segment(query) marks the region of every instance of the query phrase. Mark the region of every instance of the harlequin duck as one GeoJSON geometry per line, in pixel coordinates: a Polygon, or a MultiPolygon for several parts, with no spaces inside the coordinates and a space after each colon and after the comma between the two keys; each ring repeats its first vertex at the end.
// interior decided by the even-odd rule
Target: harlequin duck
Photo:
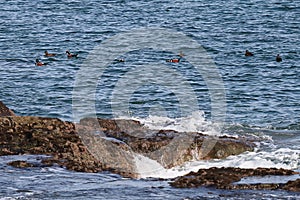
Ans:
{"type": "Polygon", "coordinates": [[[282,59],[279,54],[277,54],[276,59],[277,62],[281,62],[282,60],[282,59]]]}
{"type": "Polygon", "coordinates": [[[56,54],[50,53],[47,52],[49,51],[45,51],[45,52],[44,56],[47,57],[51,57],[56,56],[56,54]]]}
{"type": "Polygon", "coordinates": [[[73,54],[69,52],[71,51],[68,50],[66,51],[67,55],[68,58],[77,57],[79,55],[77,54],[73,54]]]}
{"type": "Polygon", "coordinates": [[[246,49],[245,56],[253,56],[254,54],[250,52],[247,50],[246,49]]]}
{"type": "Polygon", "coordinates": [[[36,59],[35,65],[38,66],[43,66],[47,64],[40,61],[38,60],[40,59],[36,59]]]}

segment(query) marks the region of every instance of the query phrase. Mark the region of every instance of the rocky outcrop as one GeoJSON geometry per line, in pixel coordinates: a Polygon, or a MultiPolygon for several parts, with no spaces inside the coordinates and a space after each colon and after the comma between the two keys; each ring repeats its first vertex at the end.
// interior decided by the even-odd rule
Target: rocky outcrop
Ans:
{"type": "Polygon", "coordinates": [[[126,177],[138,177],[138,172],[135,163],[135,154],[141,154],[159,162],[161,165],[167,168],[180,165],[187,161],[201,159],[224,158],[230,155],[235,155],[247,151],[253,150],[253,144],[240,139],[225,137],[216,139],[199,133],[179,133],[175,131],[167,130],[150,130],[134,120],[87,119],[83,119],[80,123],[76,124],[52,118],[48,118],[27,116],[13,116],[9,117],[0,117],[0,155],[31,154],[41,154],[52,155],[52,157],[42,161],[46,164],[56,163],[71,170],[86,172],[97,172],[105,170],[120,174],[126,177]],[[205,142],[214,145],[207,154],[203,154],[203,147],[205,142]]]}
{"type": "Polygon", "coordinates": [[[191,172],[185,176],[179,177],[170,183],[171,186],[179,188],[183,188],[206,187],[215,187],[219,189],[273,189],[283,189],[298,192],[300,191],[300,179],[294,181],[290,181],[284,184],[274,183],[268,183],[246,184],[238,184],[237,182],[246,177],[253,176],[260,176],[275,175],[284,176],[298,174],[297,172],[291,170],[271,168],[244,169],[238,168],[232,168],[230,167],[226,168],[217,168],[201,169],[197,172],[191,172]]]}
{"type": "Polygon", "coordinates": [[[71,170],[87,172],[96,172],[104,170],[101,163],[97,162],[82,143],[79,137],[76,133],[74,124],[69,122],[64,122],[58,119],[35,117],[28,117],[15,116],[13,117],[0,117],[0,155],[32,154],[39,154],[52,155],[53,157],[42,162],[49,163],[56,163],[71,170]]]}
{"type": "Polygon", "coordinates": [[[281,188],[287,190],[294,192],[300,192],[300,179],[298,179],[294,181],[289,181],[281,188]]]}
{"type": "MultiPolygon", "coordinates": [[[[125,177],[137,178],[139,175],[136,166],[136,155],[140,154],[155,160],[166,168],[180,165],[190,160],[212,159],[216,158],[221,159],[231,155],[236,155],[246,151],[252,151],[255,145],[245,138],[222,137],[218,138],[204,135],[200,133],[181,133],[171,130],[151,130],[134,120],[108,119],[99,119],[89,118],[83,119],[78,123],[65,122],[59,119],[27,116],[17,116],[0,101],[0,156],[8,155],[29,154],[36,154],[51,155],[41,159],[42,161],[38,164],[20,160],[10,162],[9,165],[22,168],[48,166],[55,164],[65,167],[70,170],[85,172],[93,172],[108,171],[119,174],[125,177]]],[[[287,175],[296,174],[293,171],[281,169],[266,169],[262,168],[254,169],[224,168],[213,168],[209,169],[201,169],[197,172],[192,172],[183,177],[179,177],[170,183],[173,187],[183,188],[188,187],[211,186],[222,189],[282,189],[299,192],[300,185],[300,180],[290,181],[285,184],[236,184],[241,178],[249,176],[280,175],[287,175]]]]}
{"type": "MultiPolygon", "coordinates": [[[[101,119],[85,118],[80,121],[80,125],[101,133],[107,137],[116,139],[126,144],[126,148],[134,152],[150,158],[160,163],[163,167],[168,168],[181,165],[186,162],[193,160],[223,159],[231,155],[236,155],[248,151],[252,151],[254,147],[253,143],[249,142],[242,138],[222,137],[220,138],[209,136],[194,132],[178,132],[171,130],[151,130],[141,125],[138,121],[130,120],[119,120],[101,119]]],[[[82,138],[85,138],[85,134],[80,134],[82,138]]],[[[90,134],[87,138],[91,137],[90,134]]]]}
{"type": "Polygon", "coordinates": [[[35,167],[35,165],[26,161],[20,160],[16,160],[18,161],[12,161],[8,163],[8,165],[19,168],[28,168],[35,167]]]}
{"type": "Polygon", "coordinates": [[[0,117],[7,116],[15,116],[14,112],[7,107],[1,100],[0,103],[0,117]]]}

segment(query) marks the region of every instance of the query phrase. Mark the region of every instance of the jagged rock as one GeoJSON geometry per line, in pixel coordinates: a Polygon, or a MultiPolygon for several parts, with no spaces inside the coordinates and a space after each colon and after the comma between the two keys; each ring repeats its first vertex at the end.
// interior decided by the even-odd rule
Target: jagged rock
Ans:
{"type": "Polygon", "coordinates": [[[8,165],[19,168],[25,168],[34,167],[35,165],[31,163],[26,162],[28,161],[23,161],[17,160],[19,161],[13,161],[8,163],[8,165]]]}
{"type": "Polygon", "coordinates": [[[215,159],[215,158],[220,159],[225,158],[231,155],[236,155],[246,151],[253,151],[254,144],[247,141],[241,138],[222,137],[220,138],[204,135],[200,133],[191,132],[178,132],[171,130],[151,130],[141,125],[138,121],[130,120],[117,120],[103,119],[85,118],[80,121],[80,125],[91,128],[95,131],[101,132],[103,136],[117,139],[127,144],[128,145],[127,149],[130,148],[133,152],[138,153],[157,161],[165,168],[169,168],[181,165],[186,162],[192,160],[215,159]]]}
{"type": "MultiPolygon", "coordinates": [[[[179,133],[175,131],[167,130],[156,131],[148,129],[136,121],[130,120],[86,119],[77,124],[62,121],[58,119],[26,116],[16,116],[12,117],[0,117],[0,155],[27,154],[43,154],[55,156],[47,162],[56,163],[71,170],[87,172],[96,172],[104,170],[108,170],[122,175],[128,177],[137,177],[138,173],[135,164],[135,154],[141,154],[157,161],[167,168],[183,164],[185,162],[194,159],[200,159],[223,158],[230,155],[234,155],[245,151],[253,149],[253,145],[239,139],[224,137],[217,140],[211,150],[207,155],[203,156],[201,148],[204,140],[210,137],[197,133],[179,133]]],[[[209,138],[212,140],[216,138],[209,138]]]]}
{"type": "Polygon", "coordinates": [[[216,139],[199,133],[179,133],[175,131],[167,130],[150,130],[134,120],[85,119],[81,120],[79,124],[75,124],[70,122],[65,122],[58,119],[26,116],[16,116],[12,117],[0,117],[0,155],[27,154],[43,154],[55,156],[47,162],[56,163],[69,169],[77,171],[94,172],[105,170],[109,170],[127,177],[137,177],[138,173],[135,164],[135,154],[141,154],[157,161],[167,168],[177,166],[193,159],[201,159],[224,158],[230,155],[235,155],[247,151],[253,150],[253,144],[244,141],[240,139],[225,137],[216,139]],[[201,148],[203,148],[205,142],[214,144],[206,155],[201,148]]]}
{"type": "Polygon", "coordinates": [[[205,187],[210,186],[215,187],[219,189],[284,189],[294,191],[299,191],[300,187],[300,178],[296,181],[290,181],[285,184],[268,183],[248,184],[242,184],[234,183],[241,180],[242,178],[252,176],[280,175],[284,176],[288,175],[299,174],[296,172],[291,170],[271,168],[244,169],[228,167],[229,168],[217,168],[213,168],[205,169],[201,169],[197,172],[191,172],[184,176],[179,177],[170,183],[171,186],[179,188],[189,188],[205,186],[205,187]]]}
{"type": "Polygon", "coordinates": [[[104,166],[91,155],[85,145],[81,141],[78,135],[75,131],[75,124],[68,122],[64,122],[58,119],[35,117],[22,117],[17,116],[13,117],[4,117],[0,118],[0,155],[27,154],[42,154],[51,155],[54,157],[50,159],[52,163],[56,163],[71,170],[86,172],[97,172],[107,170],[105,166],[104,166]]]}
{"type": "Polygon", "coordinates": [[[300,192],[300,179],[298,179],[294,181],[289,181],[281,188],[283,189],[295,192],[300,192]]]}
{"type": "MultiPolygon", "coordinates": [[[[53,118],[49,118],[25,116],[16,116],[0,101],[0,156],[6,155],[27,154],[40,154],[51,155],[51,157],[43,158],[40,166],[49,166],[57,164],[71,170],[85,172],[99,172],[105,170],[119,174],[125,177],[138,178],[138,173],[135,164],[135,154],[141,154],[157,161],[167,168],[179,165],[189,160],[211,159],[216,158],[221,159],[231,155],[235,155],[247,151],[252,151],[254,147],[253,143],[245,138],[222,137],[218,138],[204,135],[200,133],[181,133],[171,130],[151,130],[145,127],[137,121],[131,120],[124,120],[96,119],[90,118],[82,119],[79,124],[68,122],[53,118]]],[[[179,177],[170,183],[173,187],[188,187],[211,186],[222,189],[282,189],[299,192],[300,179],[283,184],[233,184],[242,178],[249,176],[280,175],[289,175],[297,173],[289,170],[271,168],[271,169],[262,168],[254,169],[224,168],[211,168],[209,169],[201,169],[197,172],[191,172],[185,176],[179,177]]],[[[34,167],[34,164],[23,161],[13,161],[8,164],[17,167],[34,167]]]]}
{"type": "Polygon", "coordinates": [[[71,170],[85,172],[97,172],[105,170],[108,170],[126,177],[135,178],[139,176],[135,173],[132,154],[125,151],[111,151],[119,148],[114,142],[111,142],[102,138],[98,137],[93,138],[96,143],[82,143],[82,138],[80,138],[75,128],[75,124],[70,122],[65,122],[58,119],[26,116],[15,116],[13,117],[0,117],[0,155],[31,154],[40,154],[51,155],[54,157],[45,159],[43,162],[48,164],[55,163],[65,167],[71,170]],[[91,154],[90,152],[95,146],[101,155],[95,158],[96,154],[91,154]],[[101,158],[105,158],[106,162],[102,162],[101,158]],[[108,161],[110,157],[112,160],[108,161]],[[88,144],[88,149],[86,144],[88,144]]]}
{"type": "Polygon", "coordinates": [[[98,135],[93,132],[97,131],[92,129],[88,126],[84,126],[76,124],[77,130],[83,143],[91,153],[97,161],[105,165],[105,169],[115,173],[121,174],[122,176],[131,177],[135,178],[138,177],[137,170],[135,164],[134,157],[134,153],[130,150],[126,144],[114,139],[107,138],[105,135],[98,135]]]}
{"type": "Polygon", "coordinates": [[[14,112],[7,107],[1,100],[0,103],[0,117],[7,116],[15,116],[14,112]]]}

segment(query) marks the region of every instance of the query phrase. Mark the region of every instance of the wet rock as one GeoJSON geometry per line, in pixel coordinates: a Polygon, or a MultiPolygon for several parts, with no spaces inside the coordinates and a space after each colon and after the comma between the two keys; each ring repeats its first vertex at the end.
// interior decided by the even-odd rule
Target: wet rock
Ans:
{"type": "Polygon", "coordinates": [[[72,170],[86,172],[97,172],[105,170],[120,174],[127,177],[138,177],[138,173],[135,164],[135,155],[141,154],[157,161],[167,168],[180,165],[187,161],[198,159],[224,158],[231,155],[253,150],[253,144],[244,141],[240,139],[226,137],[220,138],[215,138],[198,133],[181,133],[170,130],[150,130],[143,126],[139,122],[132,120],[87,119],[84,119],[78,124],[63,121],[59,119],[27,116],[14,116],[12,117],[0,117],[0,155],[29,154],[43,154],[55,156],[52,160],[46,161],[58,164],[72,170]],[[213,144],[209,152],[204,153],[203,146],[205,146],[205,141],[208,145],[213,144]]]}
{"type": "MultiPolygon", "coordinates": [[[[134,120],[127,120],[95,119],[89,118],[83,119],[77,124],[53,118],[49,118],[25,116],[16,116],[0,101],[0,156],[5,155],[28,154],[37,154],[52,155],[49,157],[43,158],[40,166],[45,166],[58,165],[74,171],[87,172],[95,172],[108,171],[119,174],[125,177],[137,178],[138,174],[135,163],[135,155],[141,154],[155,160],[166,168],[180,165],[187,161],[209,159],[221,159],[231,155],[236,155],[246,151],[252,151],[254,147],[253,143],[245,138],[222,137],[218,138],[204,135],[200,133],[181,133],[171,130],[151,130],[134,120]]],[[[235,168],[211,168],[209,169],[201,169],[197,172],[192,172],[184,176],[176,178],[170,184],[174,187],[183,188],[190,187],[211,186],[222,189],[282,189],[299,192],[300,179],[283,184],[236,184],[243,177],[254,176],[277,175],[291,175],[297,173],[290,170],[270,168],[245,169],[235,168]]],[[[20,167],[34,167],[34,163],[29,163],[25,161],[14,161],[9,163],[11,166],[20,167]]]]}
{"type": "Polygon", "coordinates": [[[1,100],[0,103],[0,117],[7,116],[15,116],[14,112],[7,107],[1,100]]]}
{"type": "Polygon", "coordinates": [[[59,163],[60,165],[72,170],[79,171],[95,172],[102,171],[101,163],[95,162],[94,158],[82,143],[79,137],[76,133],[74,124],[69,122],[64,122],[58,119],[35,117],[26,117],[17,116],[13,117],[0,117],[0,155],[32,154],[39,154],[52,155],[54,156],[53,163],[59,163]]]}
{"type": "Polygon", "coordinates": [[[114,138],[126,144],[128,148],[134,152],[150,158],[157,161],[165,168],[170,168],[181,165],[186,162],[191,160],[216,159],[214,158],[220,159],[225,158],[231,155],[236,155],[248,151],[253,151],[254,145],[253,143],[249,142],[242,138],[221,137],[221,138],[203,135],[204,134],[193,132],[178,132],[171,130],[150,130],[143,126],[139,122],[132,120],[117,120],[103,119],[85,118],[80,121],[80,126],[88,127],[95,132],[99,132],[100,135],[107,137],[114,138]]]}
{"type": "Polygon", "coordinates": [[[0,155],[31,154],[41,154],[50,155],[53,157],[45,159],[44,163],[51,164],[57,164],[71,170],[85,172],[97,172],[105,170],[120,174],[123,176],[135,178],[139,176],[136,167],[136,155],[141,154],[160,163],[163,167],[168,168],[180,165],[188,161],[194,160],[211,159],[216,158],[221,159],[231,155],[235,155],[247,151],[253,151],[254,144],[242,138],[235,138],[225,137],[217,138],[197,133],[178,132],[171,130],[151,130],[134,120],[113,119],[99,119],[89,118],[83,119],[78,123],[67,122],[53,118],[26,116],[2,116],[0,120],[0,155]]]}
{"type": "Polygon", "coordinates": [[[300,179],[298,179],[294,181],[289,181],[281,188],[283,189],[295,192],[300,192],[300,179]]]}
{"type": "Polygon", "coordinates": [[[134,156],[134,152],[131,151],[127,144],[121,142],[113,138],[109,138],[104,135],[94,134],[95,130],[93,130],[88,126],[76,125],[78,133],[83,143],[87,148],[89,152],[93,155],[96,160],[104,165],[106,170],[108,170],[114,173],[117,173],[123,176],[127,177],[138,178],[137,170],[135,166],[134,156]]]}
{"type": "Polygon", "coordinates": [[[25,168],[34,167],[35,165],[31,163],[29,163],[26,161],[19,160],[17,161],[13,161],[8,163],[8,165],[19,168],[25,168]]]}
{"type": "Polygon", "coordinates": [[[283,176],[292,175],[298,173],[291,170],[271,168],[244,169],[238,168],[234,168],[230,167],[226,168],[222,167],[223,168],[217,168],[201,169],[197,172],[192,172],[184,176],[176,178],[175,180],[170,183],[171,186],[179,188],[185,188],[202,187],[200,186],[209,187],[215,187],[219,189],[273,189],[284,189],[294,191],[299,191],[299,187],[300,179],[296,181],[290,181],[286,184],[267,183],[249,184],[240,184],[236,183],[245,177],[254,176],[279,175],[283,176]]]}

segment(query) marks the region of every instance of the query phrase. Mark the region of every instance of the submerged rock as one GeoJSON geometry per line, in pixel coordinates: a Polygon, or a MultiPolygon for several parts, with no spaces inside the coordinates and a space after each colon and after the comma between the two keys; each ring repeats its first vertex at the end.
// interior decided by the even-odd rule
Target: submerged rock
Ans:
{"type": "Polygon", "coordinates": [[[293,191],[300,191],[300,183],[299,179],[295,181],[290,181],[286,184],[272,183],[243,184],[238,184],[237,182],[246,177],[253,176],[258,176],[277,175],[284,176],[298,174],[297,172],[290,170],[284,169],[268,168],[246,169],[227,167],[229,168],[217,168],[213,168],[205,169],[201,169],[197,172],[191,172],[184,176],[179,177],[170,183],[171,186],[179,188],[183,188],[206,187],[215,187],[219,189],[273,189],[283,189],[293,191]]]}
{"type": "Polygon", "coordinates": [[[35,165],[26,161],[20,160],[16,160],[18,161],[13,161],[8,163],[8,165],[19,168],[25,168],[34,167],[35,165]]]}

